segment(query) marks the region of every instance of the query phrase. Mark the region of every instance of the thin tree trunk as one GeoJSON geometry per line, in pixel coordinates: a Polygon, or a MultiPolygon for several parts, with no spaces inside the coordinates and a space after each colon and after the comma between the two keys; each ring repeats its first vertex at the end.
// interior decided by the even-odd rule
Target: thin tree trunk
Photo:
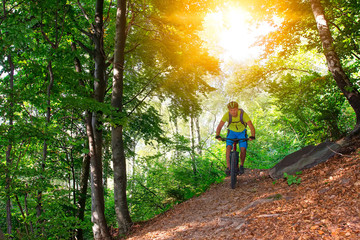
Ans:
{"type": "MultiPolygon", "coordinates": [[[[175,129],[175,135],[178,135],[179,133],[178,122],[176,116],[173,121],[175,129]]],[[[180,155],[180,151],[177,149],[175,149],[174,158],[177,160],[178,159],[180,155]]]]}
{"type": "Polygon", "coordinates": [[[6,218],[7,230],[7,234],[11,235],[12,234],[12,230],[11,211],[11,197],[10,199],[11,183],[10,170],[12,161],[10,155],[12,147],[12,144],[9,144],[6,153],[6,184],[5,188],[6,196],[6,218]]]}
{"type": "Polygon", "coordinates": [[[356,125],[353,131],[355,135],[360,129],[360,95],[356,87],[351,83],[349,78],[344,71],[342,67],[341,62],[334,48],[333,43],[333,39],[326,19],[324,10],[319,0],[310,0],[311,5],[312,9],[317,25],[317,26],[327,62],[329,71],[331,72],[338,86],[341,90],[349,102],[353,109],[356,115],[356,125]]]}
{"type": "MultiPolygon", "coordinates": [[[[11,235],[12,233],[11,209],[11,200],[10,196],[11,180],[10,171],[12,163],[11,152],[13,144],[13,143],[12,139],[9,139],[9,144],[7,148],[6,155],[6,187],[5,185],[6,193],[6,216],[7,230],[7,234],[11,235]]],[[[9,133],[12,131],[13,127],[13,114],[14,100],[13,96],[14,84],[14,72],[15,70],[11,55],[7,56],[10,67],[9,82],[10,94],[9,99],[10,103],[9,116],[9,133]]]]}
{"type": "Polygon", "coordinates": [[[5,239],[5,235],[0,228],[0,239],[5,239]]]}
{"type": "MultiPolygon", "coordinates": [[[[87,123],[88,131],[90,155],[90,166],[92,197],[92,218],[94,239],[110,239],[110,234],[107,225],[104,210],[105,209],[104,202],[104,194],[102,178],[102,135],[101,124],[100,120],[102,113],[99,111],[93,113],[91,123],[87,123]]],[[[103,10],[104,0],[97,0],[96,2],[95,19],[93,39],[95,48],[94,55],[95,67],[94,76],[95,80],[94,85],[94,99],[99,102],[103,102],[104,100],[106,88],[106,79],[105,72],[106,68],[103,38],[104,38],[103,10]]]]}
{"type": "MultiPolygon", "coordinates": [[[[82,221],[84,221],[85,211],[87,196],[88,182],[90,174],[90,160],[91,158],[89,154],[85,154],[83,158],[81,174],[80,181],[80,191],[78,201],[79,208],[78,211],[78,218],[82,221]]],[[[75,56],[74,61],[75,69],[78,73],[82,72],[81,64],[79,59],[75,56]]],[[[91,128],[91,115],[92,114],[87,111],[86,110],[85,117],[85,123],[87,127],[88,130],[88,128],[87,124],[89,124],[91,128]]],[[[83,230],[82,228],[78,228],[76,232],[76,236],[78,240],[83,240],[83,230]]],[[[88,139],[93,138],[92,135],[92,129],[89,128],[88,139]]],[[[80,79],[79,81],[79,85],[81,86],[85,86],[84,80],[80,79]]],[[[76,51],[76,44],[73,42],[71,45],[73,51],[76,51]]]]}
{"type": "Polygon", "coordinates": [[[200,155],[202,155],[201,138],[201,134],[199,122],[199,117],[196,117],[195,119],[195,123],[197,135],[197,153],[200,155]]]}
{"type": "MultiPolygon", "coordinates": [[[[15,198],[19,208],[21,214],[23,219],[26,219],[26,216],[21,204],[19,200],[18,195],[15,194],[15,198]]],[[[25,221],[24,225],[26,233],[26,236],[29,236],[29,232],[28,225],[25,221]]]]}
{"type": "MultiPolygon", "coordinates": [[[[134,137],[131,142],[130,145],[131,149],[133,152],[134,153],[131,159],[132,165],[131,163],[131,168],[130,173],[127,174],[131,174],[132,182],[131,180],[131,185],[128,185],[129,196],[130,198],[132,197],[132,193],[135,187],[135,180],[134,182],[136,171],[136,153],[135,155],[136,149],[136,145],[137,139],[134,137]]],[[[131,207],[130,203],[128,207],[130,207],[131,209],[131,207]]]]}
{"type": "MultiPolygon", "coordinates": [[[[6,231],[11,237],[12,233],[12,229],[11,206],[11,199],[10,195],[11,189],[11,175],[10,171],[12,163],[11,152],[13,146],[13,142],[11,138],[9,138],[9,142],[6,153],[6,162],[5,179],[6,183],[5,187],[6,211],[6,223],[7,229],[6,231]]],[[[10,92],[9,99],[10,103],[9,116],[9,129],[8,133],[12,132],[13,126],[13,115],[14,97],[13,99],[14,78],[15,68],[13,63],[11,54],[7,54],[7,59],[9,63],[10,70],[9,77],[9,84],[10,92]]],[[[5,20],[7,16],[6,5],[6,1],[3,1],[3,20],[5,20]]],[[[5,238],[3,233],[0,229],[0,239],[5,238]]]]}
{"type": "MultiPolygon", "coordinates": [[[[71,166],[72,182],[73,199],[73,203],[75,207],[76,205],[77,200],[76,202],[77,197],[76,190],[76,179],[74,159],[73,156],[72,149],[70,149],[70,154],[71,166]]],[[[74,216],[76,216],[76,210],[74,210],[74,216]]]]}
{"type": "MultiPolygon", "coordinates": [[[[50,122],[51,118],[51,98],[50,100],[51,95],[51,91],[54,84],[54,77],[52,65],[52,61],[50,60],[48,65],[49,77],[49,83],[47,89],[47,103],[46,122],[46,126],[45,124],[46,130],[48,129],[47,128],[50,122]]],[[[42,156],[40,172],[41,172],[40,177],[40,181],[44,181],[45,179],[43,175],[45,171],[45,166],[47,155],[48,145],[46,140],[45,138],[43,145],[43,156],[42,156]]],[[[38,218],[40,217],[43,211],[42,206],[42,190],[38,190],[37,200],[37,204],[36,209],[38,218]]],[[[44,229],[42,231],[44,234],[44,229]]],[[[47,134],[47,131],[44,132],[47,134]]]]}
{"type": "Polygon", "coordinates": [[[179,133],[179,128],[177,118],[175,118],[174,121],[175,130],[175,134],[178,135],[179,133]]]}
{"type": "Polygon", "coordinates": [[[195,150],[195,136],[194,131],[195,133],[194,126],[194,118],[191,114],[190,119],[190,133],[191,149],[191,154],[192,162],[193,172],[195,176],[197,173],[196,165],[195,150]]]}
{"type": "MultiPolygon", "coordinates": [[[[108,188],[109,169],[111,168],[110,163],[111,160],[106,159],[106,161],[104,158],[103,165],[103,184],[104,190],[105,192],[108,188]]],[[[105,155],[107,153],[111,153],[111,148],[110,143],[106,143],[105,142],[104,147],[105,145],[103,153],[105,155]]]]}
{"type": "MultiPolygon", "coordinates": [[[[128,209],[126,191],[127,183],[126,162],[124,150],[123,135],[123,125],[117,125],[112,128],[112,147],[113,157],[114,179],[114,194],[115,208],[120,234],[125,234],[129,229],[132,223],[128,209]]],[[[126,35],[126,0],[117,0],[116,29],[114,56],[114,66],[113,87],[111,104],[120,114],[123,110],[122,106],[123,98],[123,84],[124,62],[126,35]]]]}
{"type": "MultiPolygon", "coordinates": [[[[24,205],[26,216],[29,216],[28,205],[27,199],[28,195],[27,191],[25,192],[24,201],[24,205]]],[[[30,228],[31,233],[34,233],[33,225],[31,221],[29,222],[30,228]]],[[[26,183],[26,189],[28,189],[28,185],[26,183]]]]}
{"type": "MultiPolygon", "coordinates": [[[[87,192],[89,175],[90,165],[90,155],[86,154],[83,159],[82,166],[81,176],[80,181],[80,190],[78,202],[79,208],[78,214],[78,218],[82,221],[84,221],[85,210],[86,202],[86,196],[87,192]]],[[[81,228],[77,229],[77,238],[78,240],[82,240],[83,238],[83,230],[84,229],[81,228]]]]}
{"type": "Polygon", "coordinates": [[[134,178],[136,173],[135,167],[136,165],[136,153],[135,155],[136,151],[137,140],[134,136],[134,138],[132,138],[131,144],[131,148],[134,154],[133,153],[132,162],[131,176],[134,178]]]}

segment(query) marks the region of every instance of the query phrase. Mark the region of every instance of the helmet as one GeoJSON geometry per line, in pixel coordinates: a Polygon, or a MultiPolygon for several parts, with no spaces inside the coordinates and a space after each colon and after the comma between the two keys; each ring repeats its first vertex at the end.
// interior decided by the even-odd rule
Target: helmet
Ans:
{"type": "Polygon", "coordinates": [[[230,101],[232,102],[228,103],[227,107],[229,108],[227,109],[231,109],[238,108],[238,103],[234,101],[230,101]]]}

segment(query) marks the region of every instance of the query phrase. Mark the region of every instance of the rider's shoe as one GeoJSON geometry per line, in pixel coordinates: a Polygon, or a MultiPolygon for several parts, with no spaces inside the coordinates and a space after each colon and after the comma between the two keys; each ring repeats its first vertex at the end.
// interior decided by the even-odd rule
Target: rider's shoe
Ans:
{"type": "Polygon", "coordinates": [[[225,174],[228,176],[230,176],[230,169],[228,168],[225,170],[225,174]]]}
{"type": "Polygon", "coordinates": [[[240,166],[238,173],[238,175],[244,174],[244,167],[242,166],[240,166]]]}

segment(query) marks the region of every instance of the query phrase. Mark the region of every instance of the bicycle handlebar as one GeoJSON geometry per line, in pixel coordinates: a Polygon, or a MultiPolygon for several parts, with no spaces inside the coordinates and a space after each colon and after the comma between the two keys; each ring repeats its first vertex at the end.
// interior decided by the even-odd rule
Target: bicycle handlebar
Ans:
{"type": "Polygon", "coordinates": [[[230,141],[238,142],[243,141],[247,141],[250,139],[248,138],[235,139],[229,138],[222,138],[221,136],[221,141],[232,140],[230,141]]]}

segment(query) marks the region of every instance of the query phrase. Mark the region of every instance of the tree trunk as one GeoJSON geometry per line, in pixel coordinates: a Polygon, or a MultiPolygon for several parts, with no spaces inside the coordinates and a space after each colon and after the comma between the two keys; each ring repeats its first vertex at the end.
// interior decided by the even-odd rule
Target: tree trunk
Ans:
{"type": "Polygon", "coordinates": [[[89,115],[87,125],[87,133],[89,141],[90,168],[91,180],[91,190],[92,208],[92,212],[91,219],[93,223],[93,229],[94,239],[110,239],[110,235],[108,229],[104,212],[104,197],[102,183],[102,166],[101,159],[98,158],[95,136],[91,119],[92,114],[90,112],[89,115]]]}
{"type": "MultiPolygon", "coordinates": [[[[92,197],[92,218],[94,239],[110,239],[110,235],[108,229],[104,212],[104,195],[102,177],[102,135],[101,124],[100,120],[102,113],[99,111],[92,114],[92,121],[87,123],[90,154],[90,166],[92,197]]],[[[103,41],[104,36],[103,23],[103,10],[104,0],[96,0],[96,7],[93,39],[95,48],[94,55],[95,68],[94,75],[95,80],[94,85],[94,99],[99,102],[103,102],[104,100],[106,88],[106,82],[105,69],[106,71],[105,57],[103,41]]]]}
{"type": "MultiPolygon", "coordinates": [[[[79,206],[78,217],[81,221],[84,221],[84,217],[86,202],[86,196],[87,192],[89,175],[90,161],[90,155],[86,154],[83,159],[82,166],[81,176],[80,181],[80,190],[78,202],[79,206]]],[[[82,240],[83,238],[83,230],[84,229],[81,228],[77,229],[77,238],[78,240],[82,240]]]]}
{"type": "Polygon", "coordinates": [[[319,0],[310,0],[311,5],[312,9],[317,25],[317,26],[327,62],[329,71],[331,72],[338,86],[345,96],[349,102],[355,112],[356,116],[356,125],[353,131],[354,134],[360,130],[360,95],[356,87],[350,81],[349,77],[345,73],[342,67],[341,62],[334,48],[332,36],[326,19],[324,10],[319,0]]]}
{"type": "MultiPolygon", "coordinates": [[[[24,199],[24,203],[25,211],[26,215],[29,216],[28,203],[27,199],[28,197],[28,190],[25,193],[24,199]]],[[[34,229],[33,226],[32,221],[29,221],[29,222],[31,233],[34,233],[34,229]]],[[[26,189],[28,189],[28,185],[27,183],[26,185],[26,189]]]]}
{"type": "MultiPolygon", "coordinates": [[[[113,157],[114,179],[114,194],[115,208],[120,234],[125,234],[129,229],[132,223],[128,209],[126,190],[127,181],[126,168],[126,162],[124,150],[123,135],[123,125],[116,124],[112,130],[112,147],[113,157]]],[[[113,87],[111,104],[120,114],[123,110],[122,106],[123,96],[123,82],[124,62],[126,35],[126,0],[117,0],[116,29],[114,57],[114,66],[113,87]]]]}
{"type": "MultiPolygon", "coordinates": [[[[11,200],[10,196],[11,186],[11,179],[10,170],[12,163],[11,152],[13,144],[13,142],[12,138],[9,138],[9,144],[7,148],[6,155],[6,187],[5,185],[6,193],[6,218],[7,230],[7,234],[11,235],[12,233],[11,209],[11,200]]],[[[13,64],[11,55],[8,55],[7,57],[10,67],[9,82],[10,94],[9,99],[10,103],[9,105],[10,109],[9,110],[9,128],[8,133],[12,132],[13,126],[13,114],[14,100],[13,96],[14,80],[14,75],[15,69],[14,64],[13,64]]]]}
{"type": "MultiPolygon", "coordinates": [[[[47,89],[47,104],[45,132],[45,139],[43,145],[43,155],[41,160],[40,177],[40,181],[45,181],[45,179],[43,175],[45,171],[45,167],[48,150],[48,146],[46,138],[47,133],[47,129],[50,123],[51,117],[51,93],[54,83],[54,77],[52,65],[52,61],[50,60],[48,65],[49,77],[49,83],[47,89]]],[[[37,197],[37,204],[36,209],[38,218],[40,217],[43,211],[42,206],[42,192],[41,188],[38,192],[37,197]]],[[[43,234],[44,233],[44,229],[42,229],[43,234]]]]}
{"type": "MultiPolygon", "coordinates": [[[[78,201],[79,208],[78,211],[78,218],[82,221],[84,221],[85,209],[87,197],[88,182],[90,174],[90,160],[91,158],[89,154],[86,154],[83,159],[82,166],[81,176],[80,179],[80,191],[78,201]]],[[[82,72],[81,64],[79,59],[75,56],[74,61],[75,69],[78,73],[82,72]]],[[[79,227],[76,231],[76,238],[79,240],[83,240],[83,229],[79,227]]],[[[85,117],[85,125],[90,124],[91,126],[91,114],[87,111],[86,110],[85,117]]],[[[71,47],[73,51],[77,51],[75,42],[71,43],[71,47]]],[[[81,86],[85,86],[84,80],[80,79],[79,81],[79,85],[81,86]]],[[[90,137],[88,134],[88,139],[92,138],[90,133],[91,129],[89,129],[89,131],[90,137]]]]}
{"type": "Polygon", "coordinates": [[[191,114],[190,119],[190,132],[191,150],[191,154],[192,162],[193,172],[196,177],[197,171],[196,166],[195,149],[195,136],[194,132],[195,132],[194,122],[194,118],[191,114]]]}
{"type": "MultiPolygon", "coordinates": [[[[177,118],[175,117],[173,121],[175,129],[175,135],[178,135],[179,134],[179,130],[177,118]]],[[[176,147],[174,155],[174,159],[177,159],[175,160],[179,159],[181,153],[180,152],[176,147]]]]}
{"type": "MultiPolygon", "coordinates": [[[[109,174],[111,167],[111,163],[110,165],[111,159],[110,161],[111,156],[112,155],[108,154],[108,156],[103,160],[103,183],[104,191],[106,192],[108,188],[109,184],[108,185],[109,174]]],[[[103,153],[105,157],[107,153],[112,153],[111,152],[111,143],[104,143],[104,148],[103,153]]]]}
{"type": "Polygon", "coordinates": [[[202,155],[201,137],[201,134],[199,122],[199,117],[196,117],[195,119],[195,123],[197,135],[197,153],[200,155],[202,155]]]}
{"type": "Polygon", "coordinates": [[[5,239],[5,235],[0,228],[0,239],[5,239]]]}
{"type": "Polygon", "coordinates": [[[131,176],[134,178],[136,173],[135,174],[136,169],[135,171],[136,161],[136,153],[135,155],[136,151],[137,139],[134,137],[133,136],[131,143],[131,148],[134,154],[133,153],[132,162],[131,176]]]}

